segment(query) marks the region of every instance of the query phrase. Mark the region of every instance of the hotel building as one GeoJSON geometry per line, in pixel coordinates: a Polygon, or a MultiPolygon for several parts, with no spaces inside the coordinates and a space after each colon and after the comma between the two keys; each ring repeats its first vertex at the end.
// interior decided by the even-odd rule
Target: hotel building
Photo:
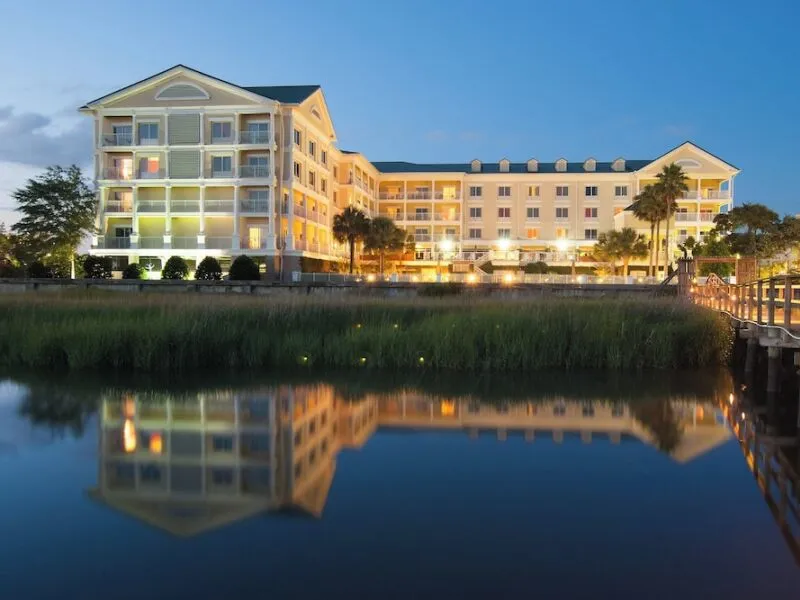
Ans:
{"type": "Polygon", "coordinates": [[[397,270],[420,273],[445,263],[460,271],[478,269],[486,260],[516,268],[538,260],[554,265],[591,260],[591,250],[601,232],[629,226],[649,235],[649,225],[636,219],[630,209],[637,192],[653,182],[663,166],[675,162],[687,173],[689,189],[678,202],[679,209],[671,225],[673,245],[690,236],[700,239],[713,227],[714,216],[731,208],[737,168],[688,141],[654,159],[570,160],[512,162],[505,158],[492,162],[426,164],[370,161],[363,154],[338,149],[336,132],[321,88],[316,85],[242,87],[179,65],[90,102],[79,110],[93,117],[98,208],[91,254],[114,257],[120,266],[128,261],[157,264],[176,254],[194,262],[211,255],[224,261],[244,253],[264,260],[268,270],[298,271],[310,258],[328,262],[344,261],[348,248],[335,242],[331,231],[334,216],[351,204],[371,216],[390,216],[412,236],[415,249],[404,254],[397,270]]]}

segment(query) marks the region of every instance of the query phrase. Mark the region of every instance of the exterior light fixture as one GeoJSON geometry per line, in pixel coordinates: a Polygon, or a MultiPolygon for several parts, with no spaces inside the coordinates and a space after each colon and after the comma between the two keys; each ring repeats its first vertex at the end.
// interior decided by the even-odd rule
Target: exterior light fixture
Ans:
{"type": "Polygon", "coordinates": [[[472,284],[477,282],[477,276],[473,273],[469,273],[466,277],[466,282],[472,284]]]}
{"type": "Polygon", "coordinates": [[[509,239],[505,238],[502,238],[497,241],[497,249],[504,252],[509,250],[511,243],[509,239]]]}
{"type": "Polygon", "coordinates": [[[506,284],[510,284],[514,282],[514,278],[513,274],[509,273],[506,273],[503,277],[503,282],[506,284]]]}

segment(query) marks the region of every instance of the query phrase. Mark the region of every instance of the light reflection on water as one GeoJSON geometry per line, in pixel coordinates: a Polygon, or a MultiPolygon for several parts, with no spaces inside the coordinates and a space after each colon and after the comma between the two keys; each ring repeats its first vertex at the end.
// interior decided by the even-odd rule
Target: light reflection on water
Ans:
{"type": "MultiPolygon", "coordinates": [[[[780,556],[768,564],[743,563],[740,568],[779,572],[776,582],[799,581],[795,566],[744,464],[725,417],[733,382],[722,372],[703,377],[651,377],[599,379],[584,375],[509,382],[420,380],[409,385],[383,380],[249,382],[239,385],[84,385],[27,381],[27,394],[12,388],[0,410],[15,409],[0,432],[0,446],[11,435],[19,455],[0,463],[0,477],[28,462],[53,477],[49,483],[35,479],[29,486],[55,495],[39,502],[42,508],[59,511],[58,493],[70,495],[76,528],[96,549],[83,558],[113,569],[120,559],[101,552],[98,545],[124,537],[140,553],[146,544],[153,555],[139,554],[129,560],[156,574],[113,596],[186,597],[232,587],[214,573],[197,574],[185,553],[195,551],[236,575],[236,590],[258,590],[258,577],[241,570],[251,563],[237,551],[242,545],[272,561],[265,568],[278,597],[312,597],[321,591],[286,554],[341,570],[358,557],[374,572],[354,588],[340,588],[359,597],[463,596],[504,575],[503,592],[522,591],[534,581],[568,596],[630,589],[640,578],[617,576],[614,561],[631,561],[646,576],[664,576],[664,556],[675,566],[687,560],[686,542],[712,554],[686,578],[646,597],[707,597],[708,586],[721,586],[707,571],[737,544],[745,548],[754,536],[780,556]],[[581,568],[597,575],[570,584],[556,581],[575,544],[585,544],[581,568]],[[69,446],[97,449],[94,464],[69,462],[69,446]],[[35,454],[38,443],[25,446],[31,431],[50,440],[46,456],[35,454]],[[739,536],[719,527],[734,515],[746,518],[739,536]],[[425,573],[425,581],[400,577],[410,570],[425,573]],[[441,571],[427,569],[437,552],[441,571]],[[608,555],[584,553],[609,545],[608,555]],[[175,583],[192,572],[194,580],[175,583]],[[458,539],[476,544],[464,549],[458,539]]],[[[42,527],[41,518],[27,513],[11,527],[11,516],[24,495],[14,494],[0,505],[12,535],[42,527]]],[[[56,588],[12,576],[9,584],[24,597],[45,597],[56,588]]],[[[85,572],[75,590],[91,598],[104,579],[83,563],[71,569],[85,572]]]]}

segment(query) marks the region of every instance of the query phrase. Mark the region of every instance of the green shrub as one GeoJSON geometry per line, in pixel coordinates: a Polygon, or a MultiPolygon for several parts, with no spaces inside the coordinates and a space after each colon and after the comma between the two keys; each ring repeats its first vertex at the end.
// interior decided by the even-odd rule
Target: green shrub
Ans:
{"type": "Polygon", "coordinates": [[[544,262],[539,261],[535,262],[526,264],[523,268],[524,273],[529,274],[546,274],[548,271],[548,265],[544,262]]]}
{"type": "Polygon", "coordinates": [[[418,296],[427,297],[436,297],[453,296],[461,294],[463,290],[463,284],[455,282],[443,283],[423,284],[418,287],[417,294],[418,296]]]}
{"type": "Polygon", "coordinates": [[[102,257],[89,255],[83,260],[84,278],[91,279],[110,279],[112,275],[113,266],[111,257],[102,257]]]}
{"type": "Polygon", "coordinates": [[[246,255],[240,255],[232,262],[229,273],[229,279],[239,281],[249,281],[260,280],[260,272],[257,263],[250,257],[246,255]]]}
{"type": "Polygon", "coordinates": [[[145,275],[146,271],[139,263],[130,263],[122,270],[122,279],[129,279],[138,280],[145,279],[145,275]]]}
{"type": "Polygon", "coordinates": [[[42,279],[47,278],[53,278],[53,273],[51,269],[40,261],[36,260],[31,263],[27,268],[27,276],[30,278],[42,279]]]}
{"type": "Polygon", "coordinates": [[[213,257],[205,257],[199,264],[195,272],[195,280],[205,280],[218,281],[222,279],[222,269],[217,259],[213,257]]]}
{"type": "Polygon", "coordinates": [[[162,271],[162,279],[175,280],[182,280],[187,278],[189,273],[189,266],[183,258],[176,256],[172,256],[167,261],[162,271]]]}

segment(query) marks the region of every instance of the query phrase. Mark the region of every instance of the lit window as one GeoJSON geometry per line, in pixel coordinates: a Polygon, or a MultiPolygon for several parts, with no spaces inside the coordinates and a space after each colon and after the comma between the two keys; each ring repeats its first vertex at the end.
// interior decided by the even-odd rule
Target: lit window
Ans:
{"type": "Polygon", "coordinates": [[[537,184],[536,186],[528,186],[528,197],[538,197],[540,194],[540,188],[537,184]]]}
{"type": "Polygon", "coordinates": [[[569,236],[569,230],[566,228],[556,228],[555,232],[556,234],[556,239],[567,239],[569,236]]]}
{"type": "Polygon", "coordinates": [[[529,239],[538,239],[539,237],[539,232],[538,228],[530,228],[526,229],[526,237],[529,239]]]}

